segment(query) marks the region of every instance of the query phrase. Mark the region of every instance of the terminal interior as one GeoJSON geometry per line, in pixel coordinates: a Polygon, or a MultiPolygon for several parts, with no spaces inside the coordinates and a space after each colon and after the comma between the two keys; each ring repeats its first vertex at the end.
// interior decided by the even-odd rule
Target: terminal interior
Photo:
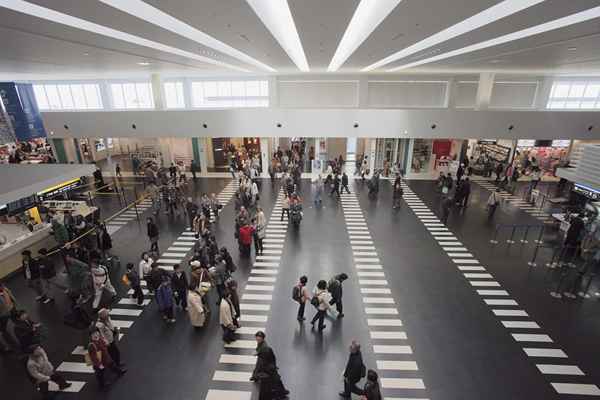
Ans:
{"type": "Polygon", "coordinates": [[[600,0],[559,0],[209,0],[197,1],[121,0],[0,0],[0,387],[4,398],[231,400],[301,399],[419,400],[600,399],[600,77],[600,0]]]}

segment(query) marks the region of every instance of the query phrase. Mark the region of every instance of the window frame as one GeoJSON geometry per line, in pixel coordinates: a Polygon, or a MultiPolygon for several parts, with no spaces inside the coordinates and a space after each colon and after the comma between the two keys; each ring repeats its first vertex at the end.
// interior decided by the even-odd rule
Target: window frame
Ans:
{"type": "Polygon", "coordinates": [[[595,79],[560,79],[554,80],[546,103],[546,109],[554,111],[600,111],[600,78],[595,79]],[[568,91],[565,96],[554,96],[555,92],[560,86],[568,86],[568,91]],[[574,87],[583,85],[583,89],[581,92],[581,96],[571,96],[574,87]],[[586,97],[586,94],[590,86],[596,87],[596,97],[586,97]],[[594,103],[594,107],[582,107],[582,105],[594,103]]]}
{"type": "Polygon", "coordinates": [[[270,99],[269,88],[270,84],[268,79],[225,79],[214,78],[212,79],[189,79],[190,100],[189,109],[221,109],[244,108],[266,108],[270,107],[270,99]],[[243,82],[243,96],[235,96],[233,93],[233,82],[243,82]],[[248,96],[248,82],[256,82],[258,91],[258,96],[248,96]],[[214,85],[215,95],[206,96],[207,89],[205,85],[209,83],[214,85]],[[220,88],[225,88],[226,85],[228,88],[229,96],[220,96],[220,88]],[[211,104],[210,102],[219,102],[222,104],[211,104]],[[207,98],[215,98],[212,100],[206,101],[207,98]],[[265,95],[260,94],[264,91],[266,91],[265,95]]]}
{"type": "Polygon", "coordinates": [[[62,112],[66,111],[71,112],[102,111],[108,110],[102,95],[102,83],[97,81],[90,81],[86,80],[78,81],[68,80],[70,81],[37,81],[31,82],[34,88],[34,92],[39,110],[42,112],[62,112]],[[72,87],[77,85],[81,86],[87,107],[82,108],[76,104],[73,92],[72,87]],[[88,98],[88,94],[85,90],[86,85],[92,85],[95,89],[99,107],[91,107],[88,98]],[[64,106],[62,97],[60,93],[59,86],[67,86],[73,106],[71,109],[64,106]],[[47,87],[55,86],[58,97],[58,102],[60,103],[60,107],[52,107],[50,100],[49,102],[47,87]],[[38,93],[36,93],[35,87],[42,88],[48,108],[44,108],[39,104],[41,103],[38,99],[38,93]]]}

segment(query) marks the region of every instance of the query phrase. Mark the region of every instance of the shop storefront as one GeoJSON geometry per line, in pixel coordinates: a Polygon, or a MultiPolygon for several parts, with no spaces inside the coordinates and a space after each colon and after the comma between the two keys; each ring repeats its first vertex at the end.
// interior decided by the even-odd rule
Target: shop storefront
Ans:
{"type": "Polygon", "coordinates": [[[514,159],[521,167],[526,169],[532,166],[537,166],[541,169],[543,176],[555,176],[556,169],[567,160],[568,152],[571,142],[570,140],[518,140],[514,159]]]}
{"type": "Polygon", "coordinates": [[[413,139],[412,146],[412,150],[411,173],[420,175],[424,177],[434,177],[440,172],[450,172],[454,174],[458,167],[465,148],[465,140],[459,139],[455,140],[451,139],[413,139]]]}

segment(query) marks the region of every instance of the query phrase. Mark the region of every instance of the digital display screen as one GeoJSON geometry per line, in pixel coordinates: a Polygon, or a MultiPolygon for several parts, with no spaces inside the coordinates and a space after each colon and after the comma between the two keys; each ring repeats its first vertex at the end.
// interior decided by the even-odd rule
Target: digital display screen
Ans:
{"type": "Polygon", "coordinates": [[[7,211],[9,215],[17,214],[26,210],[32,207],[36,204],[37,198],[36,194],[31,196],[27,197],[7,204],[7,211]]]}

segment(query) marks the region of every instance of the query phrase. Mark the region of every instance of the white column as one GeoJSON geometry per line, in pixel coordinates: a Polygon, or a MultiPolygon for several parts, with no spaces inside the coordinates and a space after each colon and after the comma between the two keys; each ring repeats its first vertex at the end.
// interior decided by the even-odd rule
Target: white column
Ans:
{"type": "Polygon", "coordinates": [[[160,110],[165,109],[165,105],[163,93],[163,87],[161,77],[159,73],[155,73],[151,75],[151,82],[155,109],[160,110]]]}
{"type": "Polygon", "coordinates": [[[481,73],[480,76],[476,100],[476,110],[484,110],[489,108],[491,98],[494,84],[495,74],[487,72],[485,73],[481,73]]]}
{"type": "Polygon", "coordinates": [[[374,173],[375,165],[376,149],[377,145],[377,141],[375,138],[371,138],[370,140],[369,138],[369,168],[372,175],[374,173]]]}
{"type": "Polygon", "coordinates": [[[207,160],[207,138],[203,137],[199,138],[199,146],[200,160],[201,176],[206,176],[207,174],[207,169],[208,165],[207,160]]]}
{"type": "Polygon", "coordinates": [[[269,176],[268,171],[268,169],[270,161],[269,142],[269,138],[263,137],[261,137],[260,140],[261,157],[262,163],[262,168],[261,177],[267,177],[269,176]]]}
{"type": "Polygon", "coordinates": [[[456,98],[455,100],[457,93],[457,87],[458,83],[454,77],[451,77],[448,82],[447,87],[446,93],[445,106],[448,108],[455,108],[456,98]]]}
{"type": "Polygon", "coordinates": [[[358,88],[358,108],[368,108],[368,76],[363,74],[359,77],[358,88]]]}

